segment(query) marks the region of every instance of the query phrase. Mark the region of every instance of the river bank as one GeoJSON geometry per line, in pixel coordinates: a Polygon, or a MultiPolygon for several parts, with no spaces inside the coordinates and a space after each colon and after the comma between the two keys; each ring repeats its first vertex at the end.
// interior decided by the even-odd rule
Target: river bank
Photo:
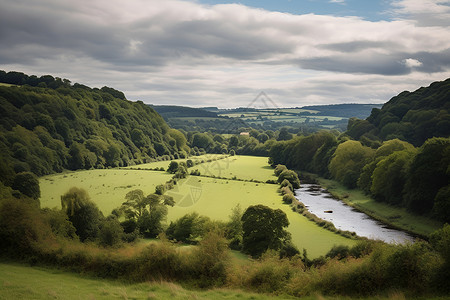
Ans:
{"type": "Polygon", "coordinates": [[[443,226],[443,223],[437,221],[426,217],[413,214],[402,208],[396,207],[382,203],[376,201],[359,189],[348,189],[338,182],[333,180],[323,178],[311,173],[302,172],[301,175],[304,181],[314,181],[319,184],[335,197],[343,201],[348,205],[389,226],[404,231],[421,238],[427,239],[430,234],[443,226]]]}

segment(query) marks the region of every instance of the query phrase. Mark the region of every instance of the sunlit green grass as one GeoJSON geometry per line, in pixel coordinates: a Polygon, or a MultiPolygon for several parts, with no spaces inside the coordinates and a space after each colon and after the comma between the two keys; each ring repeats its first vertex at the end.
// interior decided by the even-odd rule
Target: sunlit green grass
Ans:
{"type": "Polygon", "coordinates": [[[144,194],[154,193],[156,185],[163,183],[171,179],[172,175],[165,172],[116,169],[108,169],[106,170],[92,170],[72,172],[51,175],[42,177],[39,179],[41,191],[41,207],[60,208],[60,196],[67,192],[72,187],[77,187],[85,189],[89,194],[91,198],[98,206],[101,211],[106,215],[110,214],[113,209],[119,207],[125,200],[126,193],[134,189],[139,189],[143,190],[144,194]]]}
{"type": "Polygon", "coordinates": [[[238,155],[234,156],[231,156],[224,159],[198,165],[192,168],[200,171],[201,175],[221,177],[230,179],[234,177],[238,179],[249,180],[253,179],[259,181],[275,180],[277,179],[274,175],[273,169],[269,166],[267,157],[246,156],[238,155]]]}
{"type": "Polygon", "coordinates": [[[172,221],[188,213],[195,212],[209,217],[213,220],[220,220],[227,221],[232,209],[239,204],[243,210],[252,205],[262,204],[274,208],[281,208],[287,215],[290,223],[288,230],[292,235],[292,239],[295,244],[301,251],[304,247],[312,258],[325,254],[335,245],[354,245],[356,241],[348,239],[324,229],[318,226],[301,215],[292,211],[288,205],[283,205],[281,197],[277,192],[278,186],[273,184],[267,184],[191,176],[186,179],[179,182],[175,189],[167,192],[167,194],[173,196],[177,204],[173,207],[169,207],[168,221],[172,221]]]}
{"type": "Polygon", "coordinates": [[[293,298],[269,296],[264,295],[224,289],[214,289],[206,291],[188,290],[177,284],[166,282],[152,282],[136,284],[128,284],[117,281],[108,280],[85,277],[75,274],[52,269],[25,266],[16,264],[10,264],[0,263],[0,299],[104,299],[293,299],[293,298]]]}
{"type": "MultiPolygon", "coordinates": [[[[207,216],[213,220],[227,221],[232,210],[238,203],[244,211],[250,205],[262,204],[274,208],[281,208],[287,215],[290,222],[288,230],[292,235],[292,240],[301,251],[304,247],[312,258],[325,254],[335,245],[342,244],[351,246],[356,242],[321,228],[301,215],[292,211],[288,205],[283,205],[281,197],[277,192],[278,185],[196,176],[188,176],[188,178],[180,181],[167,195],[173,196],[176,202],[175,207],[169,207],[166,225],[188,213],[195,212],[207,216]]],[[[113,209],[119,207],[125,200],[125,196],[128,191],[135,189],[142,189],[145,194],[153,193],[156,185],[169,181],[172,175],[165,172],[142,170],[116,169],[95,170],[72,172],[47,176],[40,178],[41,194],[41,207],[60,207],[60,196],[74,186],[86,189],[91,197],[105,215],[110,214],[113,209]]],[[[277,179],[273,174],[273,170],[267,163],[267,157],[235,156],[195,166],[204,174],[208,170],[217,176],[250,180],[251,179],[262,181],[269,179],[277,179]]]]}
{"type": "Polygon", "coordinates": [[[409,213],[406,209],[392,206],[376,201],[369,196],[364,194],[363,190],[355,189],[348,189],[339,183],[333,180],[329,180],[320,178],[319,180],[321,184],[334,194],[338,196],[345,201],[368,214],[373,216],[385,222],[396,226],[400,228],[420,235],[427,236],[436,230],[442,227],[442,223],[432,219],[409,213]]]}
{"type": "Polygon", "coordinates": [[[127,167],[124,169],[145,169],[164,168],[166,171],[171,161],[181,162],[185,162],[189,159],[193,161],[195,163],[201,163],[202,161],[206,162],[208,160],[225,158],[226,156],[227,155],[215,154],[207,154],[203,155],[197,156],[192,156],[188,158],[182,159],[169,160],[165,161],[160,161],[142,164],[127,167]]]}

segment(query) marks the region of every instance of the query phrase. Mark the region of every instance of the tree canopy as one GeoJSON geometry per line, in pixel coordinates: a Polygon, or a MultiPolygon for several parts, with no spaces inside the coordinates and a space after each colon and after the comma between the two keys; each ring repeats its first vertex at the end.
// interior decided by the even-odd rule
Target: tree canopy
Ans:
{"type": "Polygon", "coordinates": [[[290,235],[284,228],[288,226],[289,222],[286,215],[282,210],[278,209],[275,210],[263,205],[255,205],[247,208],[242,217],[243,239],[243,250],[251,255],[255,257],[259,256],[267,250],[270,249],[279,250],[290,239],[290,235]]]}

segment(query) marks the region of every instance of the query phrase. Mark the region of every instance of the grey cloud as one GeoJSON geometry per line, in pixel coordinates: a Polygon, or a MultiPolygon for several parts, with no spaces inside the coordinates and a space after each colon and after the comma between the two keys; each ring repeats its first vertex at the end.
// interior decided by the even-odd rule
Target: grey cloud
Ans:
{"type": "Polygon", "coordinates": [[[432,73],[443,72],[450,69],[450,49],[436,53],[429,52],[407,53],[392,53],[388,55],[376,53],[358,55],[360,54],[338,55],[318,58],[300,59],[296,62],[303,68],[325,71],[331,71],[343,73],[362,74],[375,74],[391,76],[396,75],[405,75],[411,73],[413,69],[421,72],[432,73]],[[404,61],[410,58],[416,59],[423,65],[411,69],[404,61]]]}
{"type": "Polygon", "coordinates": [[[394,49],[400,45],[392,42],[374,41],[353,41],[351,42],[339,43],[325,44],[318,47],[330,50],[347,53],[353,52],[357,52],[369,49],[394,49]]]}
{"type": "Polygon", "coordinates": [[[373,55],[351,56],[353,55],[339,56],[331,56],[318,58],[304,59],[299,59],[298,64],[303,68],[325,71],[330,71],[343,73],[362,74],[367,74],[396,75],[404,75],[410,73],[411,70],[401,63],[401,56],[395,55],[389,55],[371,54],[373,55]]]}

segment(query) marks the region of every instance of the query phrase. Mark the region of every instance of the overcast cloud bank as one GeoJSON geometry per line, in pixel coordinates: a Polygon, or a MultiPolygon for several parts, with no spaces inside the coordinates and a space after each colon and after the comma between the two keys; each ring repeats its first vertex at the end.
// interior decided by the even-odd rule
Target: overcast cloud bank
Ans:
{"type": "Polygon", "coordinates": [[[5,70],[14,70],[37,75],[50,74],[88,85],[100,87],[106,85],[122,90],[129,99],[142,100],[147,103],[229,107],[246,105],[263,90],[280,106],[297,106],[348,102],[375,103],[385,102],[403,90],[414,90],[420,86],[450,77],[450,8],[446,0],[414,0],[392,1],[392,10],[385,12],[391,17],[388,21],[370,22],[358,17],[340,17],[314,14],[298,15],[268,11],[235,4],[209,6],[187,1],[119,0],[60,1],[56,0],[0,0],[0,67],[5,70]]]}

